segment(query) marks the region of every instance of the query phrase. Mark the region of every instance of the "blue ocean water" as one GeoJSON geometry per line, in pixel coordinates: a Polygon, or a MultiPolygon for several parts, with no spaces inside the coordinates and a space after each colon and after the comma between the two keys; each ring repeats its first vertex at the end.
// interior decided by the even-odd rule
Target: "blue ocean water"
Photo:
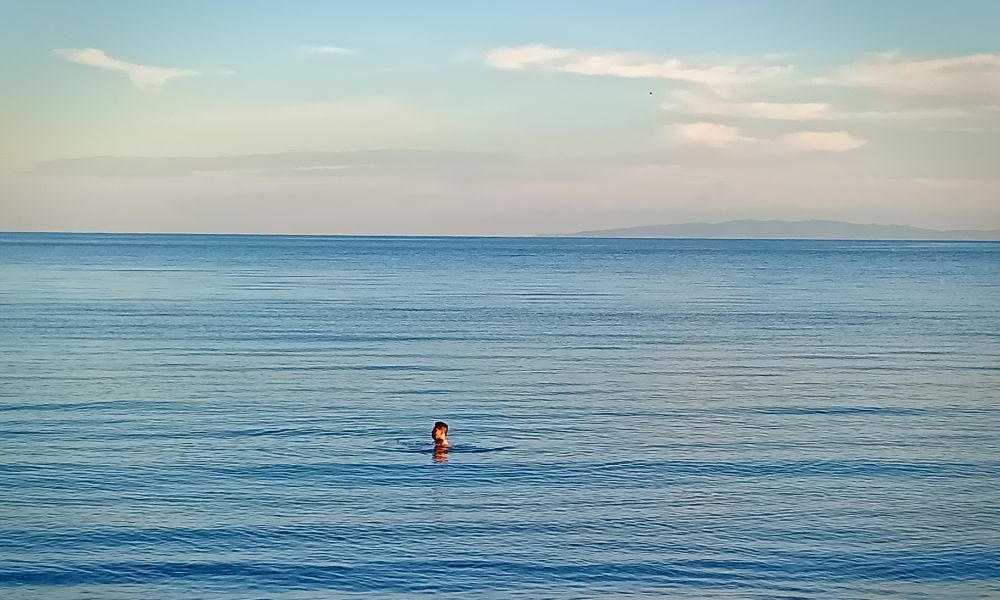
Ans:
{"type": "Polygon", "coordinates": [[[1,234],[0,239],[0,596],[7,598],[289,598],[449,596],[548,598],[1000,598],[1000,243],[679,240],[406,238],[26,234],[1,234]],[[430,425],[447,420],[455,449],[442,458],[431,453],[430,425]]]}

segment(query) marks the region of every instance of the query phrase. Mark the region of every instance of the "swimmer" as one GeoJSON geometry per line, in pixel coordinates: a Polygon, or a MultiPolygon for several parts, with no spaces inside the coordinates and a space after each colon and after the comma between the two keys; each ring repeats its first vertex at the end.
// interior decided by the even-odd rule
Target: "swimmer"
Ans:
{"type": "Polygon", "coordinates": [[[432,437],[435,444],[435,451],[443,451],[450,447],[450,445],[446,437],[448,430],[448,425],[442,421],[438,421],[434,425],[432,432],[432,437]]]}

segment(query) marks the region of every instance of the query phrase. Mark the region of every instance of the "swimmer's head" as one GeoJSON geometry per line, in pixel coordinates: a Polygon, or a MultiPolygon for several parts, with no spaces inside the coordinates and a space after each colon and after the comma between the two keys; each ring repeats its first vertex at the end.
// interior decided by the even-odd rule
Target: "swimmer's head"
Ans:
{"type": "Polygon", "coordinates": [[[439,421],[434,424],[432,431],[432,437],[436,445],[441,444],[447,444],[446,436],[448,432],[448,425],[441,421],[439,421]]]}

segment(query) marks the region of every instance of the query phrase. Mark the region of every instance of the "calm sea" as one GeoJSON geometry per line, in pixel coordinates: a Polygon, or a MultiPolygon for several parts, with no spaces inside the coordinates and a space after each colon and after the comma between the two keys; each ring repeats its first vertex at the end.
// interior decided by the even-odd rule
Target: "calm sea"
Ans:
{"type": "Polygon", "coordinates": [[[422,594],[493,598],[997,598],[1000,586],[1000,243],[434,238],[5,234],[0,236],[0,596],[7,598],[332,598],[358,594],[399,598],[422,594]],[[444,460],[431,452],[430,428],[435,420],[448,421],[455,449],[444,460]]]}

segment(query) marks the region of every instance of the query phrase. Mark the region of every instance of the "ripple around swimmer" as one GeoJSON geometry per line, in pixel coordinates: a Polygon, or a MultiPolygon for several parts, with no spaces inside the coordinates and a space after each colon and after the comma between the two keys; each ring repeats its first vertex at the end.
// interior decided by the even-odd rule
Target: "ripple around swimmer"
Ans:
{"type": "MultiPolygon", "coordinates": [[[[393,442],[387,442],[385,446],[375,448],[380,451],[399,453],[422,454],[432,454],[436,451],[434,447],[423,443],[408,441],[397,441],[393,442]]],[[[470,454],[481,453],[492,453],[501,452],[513,449],[514,446],[488,447],[466,444],[457,444],[449,447],[447,451],[449,454],[454,453],[470,454]]]]}

